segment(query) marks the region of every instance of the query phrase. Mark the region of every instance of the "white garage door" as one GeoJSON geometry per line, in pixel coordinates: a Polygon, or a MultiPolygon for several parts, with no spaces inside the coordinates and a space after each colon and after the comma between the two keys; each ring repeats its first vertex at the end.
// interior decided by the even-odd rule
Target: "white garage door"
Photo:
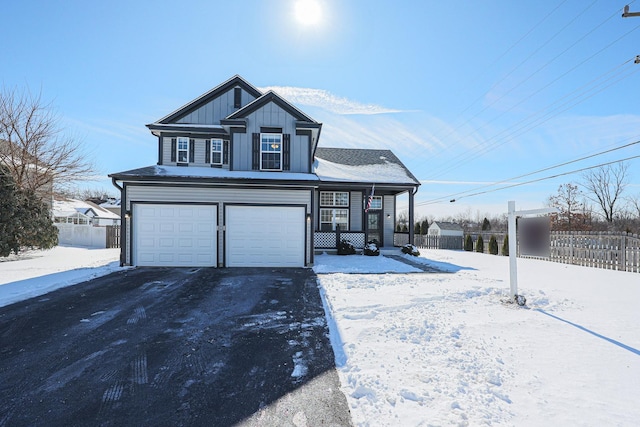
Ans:
{"type": "Polygon", "coordinates": [[[226,264],[230,267],[250,266],[263,267],[303,267],[305,263],[305,207],[299,207],[231,206],[227,206],[226,211],[226,264]]]}
{"type": "Polygon", "coordinates": [[[205,205],[135,204],[133,213],[134,255],[134,265],[141,266],[187,266],[192,267],[217,266],[217,206],[205,205]]]}

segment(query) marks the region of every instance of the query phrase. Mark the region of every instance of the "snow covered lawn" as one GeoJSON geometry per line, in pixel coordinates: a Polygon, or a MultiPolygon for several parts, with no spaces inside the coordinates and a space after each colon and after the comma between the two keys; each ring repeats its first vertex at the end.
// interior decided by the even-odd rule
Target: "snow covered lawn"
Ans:
{"type": "MultiPolygon", "coordinates": [[[[518,260],[520,293],[527,297],[527,309],[501,303],[508,291],[508,258],[466,252],[426,250],[418,260],[449,272],[436,274],[417,273],[417,269],[384,257],[317,255],[314,270],[318,272],[343,389],[351,408],[354,424],[362,426],[463,425],[509,425],[528,426],[551,425],[637,425],[640,418],[640,309],[640,275],[522,259],[518,260]]],[[[117,270],[119,249],[90,249],[58,247],[48,251],[33,251],[0,262],[0,307],[117,270]]]]}
{"type": "Polygon", "coordinates": [[[120,249],[92,249],[72,247],[58,246],[50,250],[43,251],[37,250],[22,252],[17,256],[12,255],[6,258],[0,258],[0,307],[33,297],[39,296],[65,286],[76,284],[89,279],[110,273],[119,269],[119,259],[120,249]]]}
{"type": "MultiPolygon", "coordinates": [[[[316,256],[314,269],[320,274],[319,280],[328,313],[332,339],[343,390],[351,407],[354,424],[359,426],[504,425],[532,426],[549,425],[638,425],[640,418],[640,310],[640,274],[610,271],[525,259],[518,259],[519,292],[527,297],[527,308],[502,303],[509,290],[508,258],[467,252],[424,250],[419,261],[446,268],[451,273],[433,274],[344,274],[388,272],[393,260],[355,255],[344,257],[326,255],[316,256]],[[351,259],[354,267],[350,270],[347,264],[351,259]]],[[[398,271],[406,272],[408,266],[399,263],[398,271]]]]}

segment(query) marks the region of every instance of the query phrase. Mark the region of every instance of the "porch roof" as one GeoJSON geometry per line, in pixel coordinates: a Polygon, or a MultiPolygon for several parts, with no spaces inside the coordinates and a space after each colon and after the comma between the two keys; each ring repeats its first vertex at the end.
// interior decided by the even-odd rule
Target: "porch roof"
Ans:
{"type": "Polygon", "coordinates": [[[326,148],[318,147],[315,154],[314,172],[322,182],[341,182],[364,183],[387,184],[417,186],[421,184],[406,167],[390,150],[326,148]]]}

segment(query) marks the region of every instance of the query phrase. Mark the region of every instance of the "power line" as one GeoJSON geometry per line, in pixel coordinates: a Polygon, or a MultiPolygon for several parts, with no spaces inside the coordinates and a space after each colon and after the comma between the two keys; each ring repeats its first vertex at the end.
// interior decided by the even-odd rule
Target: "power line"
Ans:
{"type": "MultiPolygon", "coordinates": [[[[636,155],[625,158],[612,161],[567,172],[562,173],[533,180],[520,183],[517,183],[495,189],[478,192],[463,196],[457,199],[456,198],[449,201],[454,202],[461,199],[503,190],[516,187],[530,184],[556,178],[581,172],[596,168],[605,166],[633,159],[640,158],[640,155],[636,155]]],[[[436,200],[418,203],[415,206],[422,206],[437,203],[436,200]]],[[[438,199],[439,202],[442,199],[438,199]]]]}
{"type": "MultiPolygon", "coordinates": [[[[632,29],[605,46],[576,65],[551,82],[519,102],[484,125],[463,137],[458,139],[461,140],[475,133],[480,129],[507,113],[550,86],[607,49],[640,27],[639,25],[632,29]]],[[[431,177],[438,176],[440,172],[445,170],[449,171],[453,168],[458,167],[470,158],[477,157],[477,153],[485,154],[493,149],[492,147],[502,145],[514,138],[512,137],[501,144],[497,145],[497,141],[488,146],[481,147],[479,146],[470,152],[460,154],[441,165],[436,172],[432,172],[431,177]],[[451,167],[451,163],[462,157],[462,160],[455,163],[451,167]]],[[[585,34],[575,42],[541,67],[523,81],[518,84],[497,100],[463,123],[462,127],[489,107],[497,102],[509,93],[521,85],[558,58],[564,54],[570,49],[595,31],[607,22],[620,14],[618,8],[615,12],[585,34]]],[[[494,139],[500,135],[509,132],[509,130],[536,116],[541,114],[542,110],[522,120],[515,125],[503,131],[488,140],[494,139]]],[[[520,132],[519,135],[541,124],[550,119],[550,117],[546,120],[542,121],[535,126],[531,126],[523,132],[520,132]]],[[[526,60],[521,63],[509,73],[509,75],[518,68],[532,56],[530,55],[526,60]]],[[[533,53],[537,52],[554,38],[553,37],[544,44],[533,53]]],[[[563,97],[548,106],[547,108],[564,99],[563,97]]],[[[512,133],[514,134],[527,126],[523,126],[512,133]]],[[[573,106],[591,97],[586,97],[583,100],[572,105],[573,106]]],[[[555,34],[562,33],[566,26],[555,34]]],[[[587,9],[593,5],[593,3],[587,7],[587,9]]],[[[567,111],[565,109],[559,112],[567,111]]],[[[581,14],[585,12],[585,8],[581,14]]],[[[453,134],[452,130],[449,134],[453,134]]]]}
{"type": "Polygon", "coordinates": [[[551,170],[596,157],[616,151],[636,145],[640,144],[640,140],[636,140],[636,141],[620,146],[576,159],[551,166],[531,172],[511,178],[489,184],[465,191],[457,193],[424,202],[416,203],[416,207],[425,204],[430,204],[433,202],[455,198],[470,197],[463,195],[482,189],[491,187],[519,179],[534,175],[551,170]]]}
{"type": "MultiPolygon", "coordinates": [[[[541,20],[531,28],[496,59],[492,63],[490,66],[485,69],[485,72],[496,64],[512,50],[523,41],[526,37],[540,26],[563,5],[568,0],[564,0],[559,4],[541,20]]],[[[508,72],[508,74],[495,83],[481,95],[475,99],[457,115],[461,116],[482,99],[496,87],[510,76],[531,57],[531,55],[508,72]]],[[[462,127],[479,114],[479,112],[463,123],[458,127],[462,127]]],[[[453,134],[455,130],[450,130],[442,139],[446,138],[453,134]]],[[[480,77],[478,73],[473,81],[478,81],[480,77]]],[[[549,41],[553,40],[554,36],[549,41]]]]}
{"type": "MultiPolygon", "coordinates": [[[[469,152],[459,154],[444,164],[430,176],[437,176],[441,170],[449,171],[464,164],[470,159],[474,159],[491,151],[542,124],[561,113],[568,110],[601,92],[605,89],[639,71],[640,69],[636,69],[593,93],[588,93],[621,75],[623,70],[601,82],[597,82],[605,76],[614,72],[635,59],[635,58],[626,61],[599,76],[586,84],[563,96],[557,100],[490,138],[485,143],[485,145],[479,145],[469,152]],[[575,93],[579,93],[566,102],[556,106],[557,104],[575,93]],[[561,110],[559,109],[568,104],[573,100],[578,101],[561,110]],[[486,143],[493,140],[490,144],[486,143]],[[578,91],[584,88],[582,92],[578,91]],[[546,114],[542,115],[546,110],[546,114]]],[[[633,29],[589,57],[578,66],[589,60],[633,31],[638,30],[640,24],[633,29]]],[[[536,94],[575,69],[576,66],[531,96],[536,94]]],[[[511,108],[492,120],[493,121],[524,102],[530,98],[526,98],[511,108]]]]}

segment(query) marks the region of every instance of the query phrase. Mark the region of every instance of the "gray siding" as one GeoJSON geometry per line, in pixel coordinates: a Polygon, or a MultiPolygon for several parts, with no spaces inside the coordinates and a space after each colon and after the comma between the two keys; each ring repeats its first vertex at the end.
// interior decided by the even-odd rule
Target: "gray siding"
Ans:
{"type": "Polygon", "coordinates": [[[269,103],[248,116],[246,133],[242,134],[234,134],[233,161],[233,170],[252,170],[252,133],[259,133],[261,127],[275,127],[283,129],[283,133],[290,134],[291,138],[290,159],[290,172],[309,173],[309,160],[310,156],[309,145],[309,137],[305,135],[296,135],[295,123],[296,119],[291,115],[279,106],[273,103],[269,103]]]}
{"type": "MultiPolygon", "coordinates": [[[[224,210],[224,204],[246,204],[285,205],[306,205],[306,212],[310,212],[311,204],[311,190],[242,189],[232,188],[217,188],[174,186],[143,186],[127,185],[126,210],[131,210],[131,204],[138,202],[171,203],[218,203],[218,221],[220,226],[225,225],[224,210]]],[[[224,245],[224,232],[223,227],[219,227],[218,238],[218,264],[223,263],[224,245]]],[[[127,227],[127,234],[123,240],[127,241],[126,252],[127,263],[131,263],[130,244],[130,227],[127,227]]],[[[308,258],[304,261],[309,265],[313,248],[311,248],[311,234],[308,232],[306,245],[308,258]]]]}
{"type": "Polygon", "coordinates": [[[391,195],[384,195],[383,198],[383,212],[384,234],[383,238],[385,246],[393,246],[394,239],[395,225],[395,196],[391,195]]]}
{"type": "Polygon", "coordinates": [[[363,231],[363,213],[364,207],[363,200],[363,196],[362,192],[352,191],[350,194],[350,231],[363,231]]]}
{"type": "MultiPolygon", "coordinates": [[[[234,88],[231,89],[180,119],[175,123],[186,124],[203,124],[216,125],[220,123],[220,120],[225,118],[237,110],[234,106],[234,88]]],[[[242,89],[242,107],[253,101],[255,98],[242,89]]]]}
{"type": "MultiPolygon", "coordinates": [[[[195,138],[194,159],[194,163],[191,163],[191,165],[196,166],[209,166],[210,164],[205,162],[206,150],[206,145],[209,139],[205,139],[195,138]]],[[[172,145],[171,143],[172,137],[163,137],[162,165],[175,166],[176,162],[171,162],[171,151],[172,145]]]]}

